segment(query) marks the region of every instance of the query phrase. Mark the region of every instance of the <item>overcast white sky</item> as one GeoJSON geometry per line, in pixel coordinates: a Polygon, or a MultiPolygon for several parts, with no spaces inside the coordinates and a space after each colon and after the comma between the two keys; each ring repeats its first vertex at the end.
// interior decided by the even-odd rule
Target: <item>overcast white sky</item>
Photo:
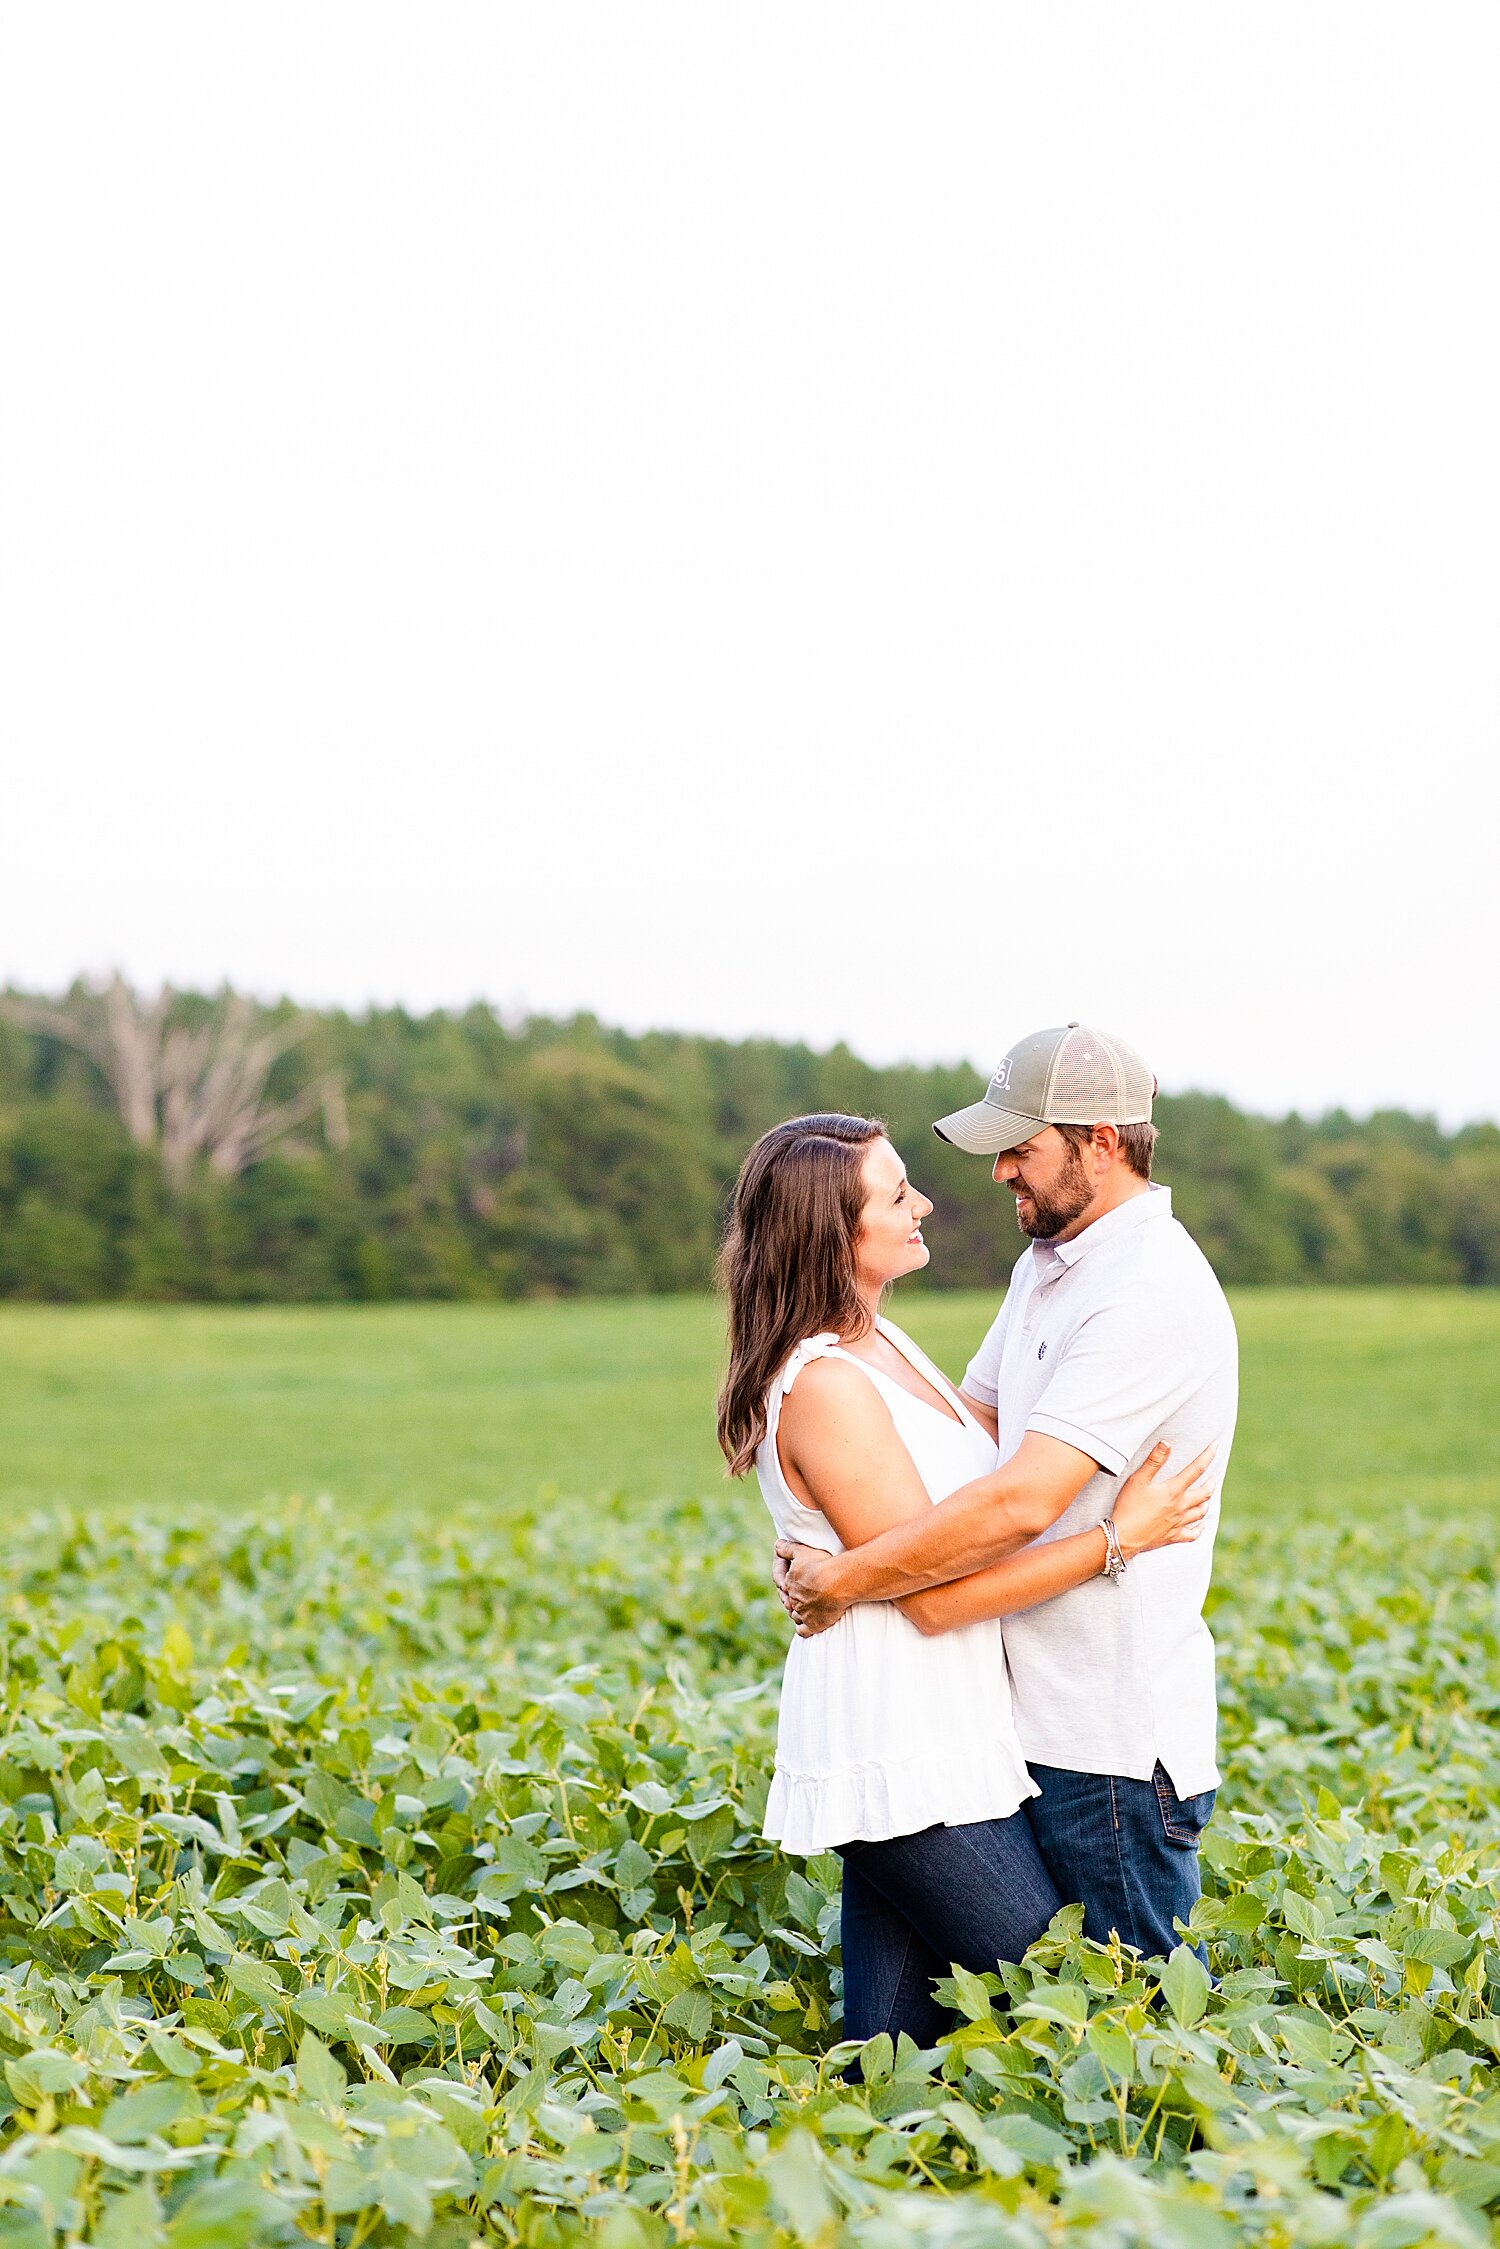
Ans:
{"type": "Polygon", "coordinates": [[[1209,1085],[1260,1109],[1402,1102],[1456,1119],[1500,1110],[1495,958],[1500,477],[1500,139],[1494,128],[1500,13],[1465,5],[773,5],[191,6],[11,8],[0,36],[0,293],[9,337],[0,364],[1,979],[56,988],[85,968],[331,1000],[590,1008],[612,1021],[847,1041],[872,1058],[994,1058],[1022,1030],[1078,1016],[1132,1036],[1168,1086],[1209,1085]]]}

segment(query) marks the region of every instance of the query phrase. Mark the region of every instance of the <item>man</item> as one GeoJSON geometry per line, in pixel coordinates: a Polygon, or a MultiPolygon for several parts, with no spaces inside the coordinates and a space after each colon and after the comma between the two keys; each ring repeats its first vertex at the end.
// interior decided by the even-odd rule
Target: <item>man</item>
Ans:
{"type": "MultiPolygon", "coordinates": [[[[803,1632],[824,1630],[856,1601],[900,1598],[988,1566],[1015,1549],[1017,1532],[1049,1539],[1107,1523],[1117,1487],[1161,1440],[1177,1465],[1212,1444],[1216,1488],[1227,1465],[1237,1406],[1237,1339],[1227,1303],[1209,1264],[1172,1213],[1170,1191],[1151,1184],[1155,1079],[1124,1041],[1075,1023],[1026,1036],[1002,1060],[981,1100],[938,1121],[933,1130],[959,1149],[995,1157],[993,1178],[1013,1191],[1019,1229],[1029,1237],[1000,1312],[964,1377],[964,1397],[995,1432],[1003,1466],[966,1501],[956,1494],[921,1518],[838,1556],[781,1547],[783,1597],[803,1632]]],[[[1114,1933],[1149,1957],[1171,1952],[1200,1892],[1197,1845],[1218,1785],[1213,1641],[1202,1616],[1218,1510],[1218,1491],[1201,1539],[1118,1562],[1113,1543],[1106,1573],[1038,1608],[1005,1618],[1005,1641],[1021,1745],[1041,1794],[1025,1807],[1059,1891],[1085,1905],[1085,1933],[1102,1942],[1114,1933]]]]}

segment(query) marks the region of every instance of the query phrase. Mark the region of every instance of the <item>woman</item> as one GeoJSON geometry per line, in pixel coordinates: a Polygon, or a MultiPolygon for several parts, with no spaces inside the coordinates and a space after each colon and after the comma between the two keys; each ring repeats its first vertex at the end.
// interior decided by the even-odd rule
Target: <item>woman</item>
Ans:
{"type": "MultiPolygon", "coordinates": [[[[883,2030],[930,2046],[949,2024],[931,1989],[954,1961],[978,1972],[1021,1957],[1061,1904],[1020,1807],[1035,1791],[1012,1723],[1001,1619],[1099,1575],[1110,1555],[1099,1529],[1043,1543],[974,1577],[897,1602],[860,1604],[822,1635],[794,1640],[787,1657],[765,1834],[798,1854],[837,1849],[844,1863],[841,1921],[846,2035],[863,2040],[883,2030]]],[[[730,1364],[719,1403],[718,1439],[736,1476],[753,1464],[779,1536],[833,1551],[864,1542],[993,1471],[996,1445],[937,1367],[878,1308],[892,1282],[929,1262],[920,1224],[930,1211],[878,1121],[835,1114],[796,1118],[761,1137],[742,1166],[720,1268],[729,1310],[730,1364]]],[[[1162,1447],[1123,1486],[1112,1518],[1124,1555],[1196,1537],[1209,1496],[1195,1484],[1205,1460],[1156,1481],[1162,1447]]]]}

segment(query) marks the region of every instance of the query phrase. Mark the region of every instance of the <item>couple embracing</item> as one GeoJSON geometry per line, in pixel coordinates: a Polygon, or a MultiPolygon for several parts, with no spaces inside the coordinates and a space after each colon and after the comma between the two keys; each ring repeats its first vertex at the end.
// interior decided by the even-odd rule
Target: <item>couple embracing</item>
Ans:
{"type": "Polygon", "coordinates": [[[1213,1272],[1151,1179],[1155,1080],[1130,1046],[1073,1023],[1021,1039],[1001,1063],[983,1098],[933,1127],[957,1148],[990,1157],[1028,1240],[999,1313],[957,1389],[879,1307],[890,1284],[929,1261],[920,1226],[930,1209],[878,1121],[837,1114],[799,1117],[766,1133],[744,1161],[723,1256],[731,1341],[718,1433],[734,1474],[754,1466],[777,1530],[777,1582],[798,1630],[786,1664],[766,1833],[790,1852],[841,1855],[845,2036],[862,2041],[882,2031],[931,2046],[950,2024],[932,1989],[954,1962],[978,1972],[1021,1957],[1063,1902],[1082,1902],[1086,1935],[1168,1954],[1199,1893],[1197,1846],[1216,1791],[1214,1645],[1201,1613],[1238,1395],[1235,1327],[1213,1272]]]}

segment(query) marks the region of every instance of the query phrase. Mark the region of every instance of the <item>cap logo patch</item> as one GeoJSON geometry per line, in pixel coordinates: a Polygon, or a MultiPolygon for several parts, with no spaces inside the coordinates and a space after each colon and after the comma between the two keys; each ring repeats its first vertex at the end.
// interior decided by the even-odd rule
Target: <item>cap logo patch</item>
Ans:
{"type": "Polygon", "coordinates": [[[1007,1056],[998,1066],[991,1082],[991,1092],[1004,1092],[1010,1090],[1011,1078],[1011,1058],[1007,1056]]]}

